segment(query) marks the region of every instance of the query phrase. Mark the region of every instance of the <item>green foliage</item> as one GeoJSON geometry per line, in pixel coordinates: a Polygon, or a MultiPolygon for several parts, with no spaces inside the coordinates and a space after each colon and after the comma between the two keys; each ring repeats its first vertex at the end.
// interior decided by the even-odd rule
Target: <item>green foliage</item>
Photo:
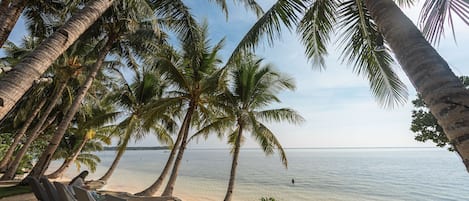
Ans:
{"type": "MultiPolygon", "coordinates": [[[[449,146],[447,150],[454,151],[453,147],[450,143],[444,132],[442,127],[438,123],[436,119],[433,115],[429,110],[427,106],[424,102],[420,95],[418,95],[418,98],[412,101],[415,108],[412,112],[412,117],[411,128],[410,128],[412,132],[416,133],[415,140],[418,141],[425,142],[429,140],[436,144],[436,146],[440,147],[444,147],[449,146]]],[[[469,77],[463,75],[460,79],[464,85],[464,86],[469,87],[469,77]]]]}
{"type": "Polygon", "coordinates": [[[23,194],[32,192],[29,186],[12,186],[10,187],[1,187],[0,190],[0,198],[3,198],[11,196],[23,194]]]}

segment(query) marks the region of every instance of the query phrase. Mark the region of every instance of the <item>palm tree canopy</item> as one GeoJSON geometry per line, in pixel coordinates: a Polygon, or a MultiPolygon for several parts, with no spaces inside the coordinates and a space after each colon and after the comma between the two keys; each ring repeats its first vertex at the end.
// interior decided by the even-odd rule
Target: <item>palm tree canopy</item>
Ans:
{"type": "MultiPolygon", "coordinates": [[[[364,4],[363,0],[318,0],[314,1],[288,0],[278,0],[273,5],[252,27],[242,39],[229,59],[228,64],[235,61],[243,52],[253,50],[265,36],[270,45],[282,32],[282,25],[291,30],[297,25],[297,30],[306,48],[306,55],[314,65],[321,68],[325,67],[324,59],[327,54],[327,48],[330,42],[330,35],[339,35],[338,43],[343,45],[342,62],[352,65],[354,72],[367,78],[372,92],[380,104],[387,107],[392,107],[404,103],[407,99],[408,94],[405,85],[398,78],[392,67],[394,62],[387,49],[382,52],[373,51],[377,45],[377,39],[380,35],[364,4]]],[[[465,23],[469,25],[469,4],[463,0],[446,0],[438,1],[426,0],[419,20],[424,34],[432,41],[438,41],[443,32],[446,18],[453,30],[452,13],[457,14],[465,23]]],[[[411,0],[396,0],[401,6],[412,6],[417,1],[411,0]]]]}

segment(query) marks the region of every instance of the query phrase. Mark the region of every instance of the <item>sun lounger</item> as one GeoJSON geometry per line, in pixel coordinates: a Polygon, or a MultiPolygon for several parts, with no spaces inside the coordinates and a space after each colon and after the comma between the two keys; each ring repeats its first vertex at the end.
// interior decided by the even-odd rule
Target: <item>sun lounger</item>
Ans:
{"type": "Polygon", "coordinates": [[[58,193],[54,185],[45,177],[41,177],[39,181],[40,181],[41,185],[42,184],[49,199],[49,200],[54,201],[60,201],[58,193]]]}
{"type": "Polygon", "coordinates": [[[51,201],[48,196],[44,187],[36,178],[32,177],[27,177],[26,180],[30,186],[36,198],[40,201],[51,201]]]}
{"type": "Polygon", "coordinates": [[[96,199],[92,196],[90,192],[85,189],[81,187],[75,186],[73,186],[74,191],[77,199],[80,201],[96,201],[96,199]]]}
{"type": "Polygon", "coordinates": [[[106,196],[105,194],[105,201],[127,201],[127,199],[118,197],[116,196],[111,195],[107,194],[106,196]]]}
{"type": "Polygon", "coordinates": [[[99,192],[105,195],[105,201],[182,201],[178,198],[169,196],[160,197],[146,196],[138,196],[131,194],[127,192],[106,191],[105,191],[101,191],[99,192]]]}
{"type": "Polygon", "coordinates": [[[59,197],[61,201],[78,201],[68,189],[64,184],[58,182],[54,182],[54,184],[57,190],[59,197]]]}

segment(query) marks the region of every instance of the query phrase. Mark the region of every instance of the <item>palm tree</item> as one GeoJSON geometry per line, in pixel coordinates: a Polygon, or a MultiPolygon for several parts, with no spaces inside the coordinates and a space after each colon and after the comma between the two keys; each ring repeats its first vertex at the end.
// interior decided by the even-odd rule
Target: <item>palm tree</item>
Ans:
{"type": "Polygon", "coordinates": [[[121,2],[114,7],[102,16],[101,20],[94,24],[93,29],[90,29],[87,34],[93,34],[94,37],[101,41],[96,48],[97,52],[97,59],[91,68],[85,82],[81,86],[70,108],[67,112],[59,125],[57,130],[49,145],[44,152],[30,173],[30,176],[38,177],[44,174],[47,167],[50,162],[51,158],[75,114],[77,112],[81,102],[90,88],[101,67],[102,67],[107,55],[115,48],[120,49],[120,44],[114,44],[117,42],[135,34],[138,34],[140,29],[150,29],[152,34],[147,33],[141,36],[154,40],[157,36],[158,31],[155,26],[148,26],[147,20],[151,19],[154,20],[151,4],[139,4],[142,2],[138,1],[121,2]],[[102,35],[97,35],[92,33],[99,33],[102,35]]]}
{"type": "Polygon", "coordinates": [[[25,6],[26,6],[27,0],[24,0],[6,1],[7,0],[0,2],[0,23],[1,21],[0,30],[0,47],[2,47],[4,43],[7,39],[16,22],[20,16],[25,6]]]}
{"type": "MultiPolygon", "coordinates": [[[[8,165],[6,173],[2,177],[3,180],[8,180],[13,178],[17,168],[22,158],[26,153],[29,147],[33,142],[41,133],[40,131],[43,127],[51,113],[63,96],[63,92],[67,89],[67,85],[70,79],[79,76],[81,71],[87,66],[95,61],[85,55],[90,54],[92,49],[88,46],[93,46],[82,41],[77,41],[74,45],[57,60],[56,60],[52,66],[52,71],[49,75],[56,77],[54,84],[55,90],[53,91],[47,106],[42,113],[41,116],[34,127],[29,130],[28,138],[16,155],[12,164],[8,165]]],[[[19,56],[24,55],[23,51],[15,51],[16,54],[11,55],[15,59],[19,56]]]]}
{"type": "Polygon", "coordinates": [[[111,6],[114,1],[112,0],[98,0],[91,2],[71,18],[59,29],[47,39],[27,57],[22,60],[15,68],[0,79],[0,101],[4,103],[0,108],[0,119],[3,119],[4,117],[29,88],[32,86],[34,80],[38,79],[43,74],[59,55],[61,55],[69,46],[73,44],[84,31],[96,21],[107,8],[111,6]]]}
{"type": "Polygon", "coordinates": [[[293,110],[288,108],[272,109],[264,109],[275,102],[280,102],[276,94],[282,90],[287,89],[294,90],[294,85],[293,80],[272,69],[271,65],[261,66],[261,59],[254,59],[252,55],[247,55],[235,64],[232,75],[233,80],[230,86],[231,90],[227,90],[224,94],[219,97],[224,104],[224,108],[226,111],[226,116],[219,117],[214,121],[210,123],[193,136],[207,135],[212,131],[218,133],[226,127],[233,127],[235,124],[235,129],[229,132],[229,142],[232,146],[232,150],[233,156],[230,177],[226,194],[224,200],[231,201],[234,187],[240,147],[244,137],[243,134],[247,130],[255,138],[266,154],[272,154],[277,148],[282,162],[287,168],[287,160],[286,155],[280,143],[273,132],[262,122],[274,122],[287,121],[291,123],[299,123],[305,120],[293,110]]]}
{"type": "Polygon", "coordinates": [[[199,119],[210,118],[212,95],[217,92],[224,71],[216,67],[222,62],[218,58],[218,51],[222,48],[223,40],[211,48],[207,36],[207,26],[205,23],[201,28],[197,25],[192,28],[198,32],[193,32],[199,40],[195,41],[182,39],[181,44],[182,48],[182,52],[178,52],[172,49],[164,50],[155,55],[154,63],[155,67],[161,71],[163,76],[165,76],[175,90],[170,92],[171,97],[155,103],[151,114],[156,114],[169,105],[175,106],[179,106],[180,111],[184,111],[185,115],[175,143],[165,166],[159,179],[151,186],[139,194],[153,194],[160,185],[162,180],[169,170],[174,159],[175,159],[171,174],[162,196],[171,196],[174,188],[179,168],[187,143],[188,134],[192,124],[196,125],[199,119]]]}
{"type": "MultiPolygon", "coordinates": [[[[73,126],[68,129],[68,138],[64,137],[61,143],[68,146],[59,146],[58,150],[54,155],[54,159],[60,158],[64,158],[63,164],[55,171],[47,176],[49,178],[56,178],[61,177],[68,167],[78,159],[86,159],[84,158],[95,159],[97,156],[86,155],[89,157],[83,157],[87,153],[81,153],[84,152],[98,151],[103,149],[101,142],[108,144],[111,144],[109,133],[113,130],[114,126],[112,125],[107,125],[111,122],[114,121],[118,113],[114,112],[114,108],[110,105],[104,106],[98,102],[88,100],[78,113],[73,123],[73,126]],[[63,143],[68,142],[70,143],[63,143]]],[[[95,160],[86,160],[88,165],[92,167],[91,171],[94,171],[95,163],[92,162],[95,160]]]]}
{"type": "Polygon", "coordinates": [[[167,115],[163,113],[150,116],[145,114],[148,110],[148,105],[162,98],[163,95],[167,86],[160,80],[159,76],[153,72],[145,70],[145,68],[140,68],[138,69],[134,69],[134,78],[132,83],[128,83],[119,70],[118,73],[122,76],[123,87],[119,90],[117,90],[108,97],[106,101],[117,104],[117,105],[124,110],[121,112],[123,120],[116,125],[116,129],[119,134],[122,134],[121,137],[117,154],[112,164],[104,175],[98,180],[106,181],[109,179],[116,168],[127,147],[128,142],[133,138],[136,140],[142,139],[146,135],[153,132],[162,143],[170,145],[172,144],[172,140],[169,134],[175,128],[175,122],[167,115]]]}
{"type": "MultiPolygon", "coordinates": [[[[327,53],[326,47],[330,39],[331,34],[336,34],[337,29],[342,38],[340,43],[344,45],[343,60],[354,65],[354,71],[364,75],[368,78],[373,93],[380,103],[389,106],[405,101],[407,94],[405,87],[389,66],[392,61],[387,48],[382,51],[373,51],[385,41],[419,94],[420,93],[432,112],[442,126],[449,140],[453,143],[469,172],[469,133],[465,124],[469,119],[469,114],[464,103],[468,101],[469,93],[451,70],[445,60],[439,55],[413,23],[409,20],[392,0],[362,0],[332,1],[326,0],[308,1],[278,0],[253,26],[244,37],[232,55],[228,63],[233,62],[243,50],[250,50],[260,41],[262,36],[267,35],[269,42],[273,42],[280,32],[282,23],[288,28],[292,28],[298,23],[298,31],[306,48],[306,54],[315,64],[324,67],[323,59],[327,53]]],[[[424,24],[424,33],[432,40],[438,40],[443,28],[445,18],[451,10],[468,23],[469,4],[461,0],[447,1],[437,1],[428,0],[424,5],[421,20],[424,24]]],[[[400,4],[410,4],[414,1],[398,1],[400,4]]]]}

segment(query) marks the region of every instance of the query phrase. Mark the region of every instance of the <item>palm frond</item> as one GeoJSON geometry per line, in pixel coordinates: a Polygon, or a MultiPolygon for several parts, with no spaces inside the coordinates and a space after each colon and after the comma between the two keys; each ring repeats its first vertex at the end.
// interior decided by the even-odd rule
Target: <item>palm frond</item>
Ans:
{"type": "Polygon", "coordinates": [[[275,149],[279,152],[280,158],[283,164],[287,169],[288,165],[288,161],[285,153],[280,143],[273,132],[264,125],[261,123],[256,121],[255,119],[251,118],[253,127],[253,131],[252,134],[255,138],[263,150],[266,155],[270,155],[274,153],[275,149]]]}
{"type": "Polygon", "coordinates": [[[194,134],[190,137],[188,141],[190,141],[194,139],[198,139],[197,140],[202,136],[205,140],[208,139],[209,135],[213,133],[217,135],[217,137],[221,139],[224,135],[225,132],[228,131],[231,133],[230,128],[231,127],[236,124],[235,123],[235,119],[233,119],[233,116],[225,116],[227,117],[222,117],[216,118],[212,121],[207,124],[200,129],[194,134]]]}
{"type": "Polygon", "coordinates": [[[261,6],[254,0],[237,0],[244,4],[244,7],[245,5],[246,9],[249,9],[254,12],[257,16],[257,17],[261,17],[264,13],[264,12],[261,6]]]}
{"type": "Polygon", "coordinates": [[[339,3],[335,0],[315,0],[306,12],[304,16],[300,22],[298,26],[297,31],[302,37],[302,42],[306,48],[306,54],[310,61],[312,61],[314,66],[318,65],[321,69],[325,68],[325,64],[324,57],[327,56],[327,46],[330,40],[330,35],[332,34],[334,27],[333,27],[336,23],[336,14],[339,3]]]}
{"type": "Polygon", "coordinates": [[[286,121],[293,124],[300,124],[306,120],[294,110],[289,108],[281,108],[279,109],[273,109],[256,112],[254,112],[254,114],[258,119],[269,122],[277,122],[286,121]]]}
{"type": "Polygon", "coordinates": [[[342,33],[342,38],[340,42],[344,48],[341,56],[343,62],[353,65],[353,69],[357,74],[365,76],[368,79],[372,93],[380,105],[393,108],[396,105],[402,104],[406,101],[408,94],[405,86],[392,69],[391,65],[393,62],[392,58],[387,51],[382,52],[378,52],[373,49],[377,46],[376,39],[379,34],[376,26],[372,20],[363,4],[362,0],[349,0],[342,3],[339,8],[339,16],[341,20],[339,23],[342,33]]]}
{"type": "Polygon", "coordinates": [[[237,46],[233,51],[230,57],[227,62],[227,65],[229,65],[236,60],[236,58],[241,56],[244,52],[248,52],[255,49],[256,45],[261,41],[263,37],[267,37],[267,41],[271,46],[281,33],[282,24],[289,29],[292,29],[297,23],[299,19],[299,13],[304,10],[305,6],[302,0],[278,0],[263,16],[259,18],[256,22],[240,41],[237,46]]]}
{"type": "Polygon", "coordinates": [[[456,39],[454,28],[453,19],[453,14],[455,14],[467,25],[469,25],[469,2],[466,0],[426,0],[422,8],[419,18],[419,24],[421,28],[423,34],[429,41],[433,43],[438,44],[444,32],[445,23],[447,22],[452,31],[453,38],[456,39]]]}

